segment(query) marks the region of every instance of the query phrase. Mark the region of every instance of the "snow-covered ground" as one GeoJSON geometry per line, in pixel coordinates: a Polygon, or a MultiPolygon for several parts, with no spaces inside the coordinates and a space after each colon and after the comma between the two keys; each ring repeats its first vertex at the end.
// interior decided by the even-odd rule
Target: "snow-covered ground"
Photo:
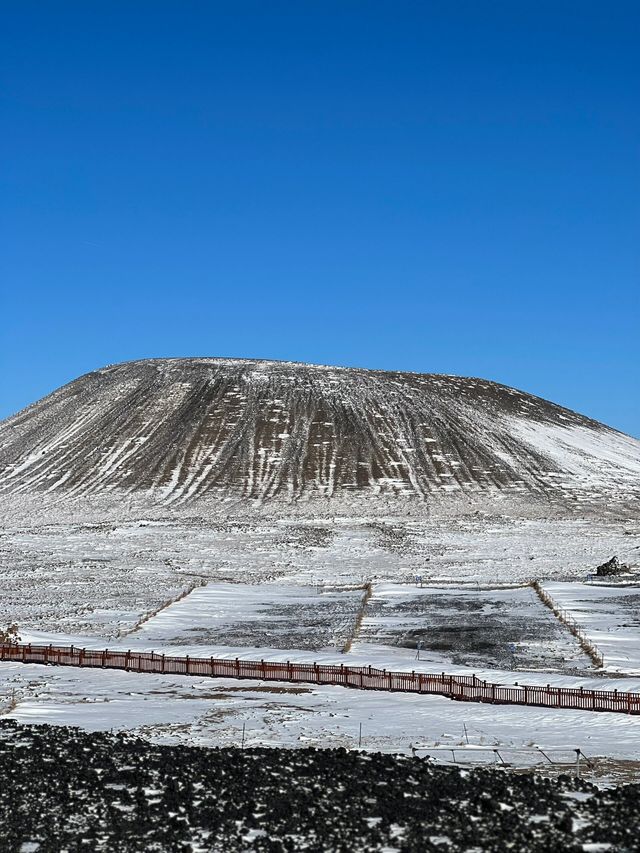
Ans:
{"type": "MultiPolygon", "coordinates": [[[[34,665],[4,664],[0,668],[0,683],[4,695],[12,701],[6,704],[6,715],[19,721],[76,725],[92,730],[104,729],[127,730],[159,741],[203,745],[240,745],[244,726],[246,744],[329,747],[357,747],[362,723],[362,747],[373,750],[408,752],[412,747],[449,746],[464,748],[457,758],[463,760],[467,742],[473,746],[561,749],[565,757],[578,747],[587,755],[640,761],[640,718],[617,714],[496,706],[456,702],[439,697],[352,691],[337,687],[240,681],[42,667],[34,665]]],[[[524,751],[510,755],[512,763],[524,765],[541,759],[524,751]]],[[[482,764],[495,760],[491,752],[476,752],[473,758],[482,764]]],[[[448,761],[452,756],[438,752],[435,757],[448,761]]]]}
{"type": "Polygon", "coordinates": [[[327,590],[324,586],[310,587],[280,584],[225,584],[213,583],[197,589],[148,620],[127,635],[148,645],[164,646],[169,644],[254,647],[262,645],[300,649],[343,648],[352,635],[357,612],[363,597],[363,590],[327,590]]]}
{"type": "Polygon", "coordinates": [[[547,583],[543,586],[556,603],[567,611],[584,630],[590,641],[594,643],[604,656],[604,668],[610,672],[640,675],[640,586],[617,585],[612,580],[610,585],[599,583],[547,583]]]}
{"type": "Polygon", "coordinates": [[[134,629],[142,619],[188,591],[207,583],[283,583],[301,585],[356,586],[370,580],[410,584],[420,574],[425,582],[436,585],[526,583],[534,579],[582,580],[594,567],[616,553],[623,562],[640,564],[640,529],[626,521],[568,520],[523,520],[495,517],[431,520],[403,516],[384,519],[351,518],[215,519],[128,518],[108,522],[6,522],[0,531],[0,621],[16,621],[24,628],[96,635],[109,640],[134,629]]]}
{"type": "MultiPolygon", "coordinates": [[[[600,608],[608,622],[611,646],[624,647],[628,665],[620,665],[602,636],[594,637],[612,668],[640,675],[640,646],[628,587],[623,593],[580,583],[597,565],[616,553],[624,563],[639,563],[640,531],[627,520],[527,520],[483,516],[443,520],[405,516],[381,518],[132,518],[125,513],[115,521],[7,522],[0,530],[0,624],[17,621],[24,640],[164,651],[169,654],[348,663],[399,669],[466,673],[502,683],[549,683],[637,690],[640,682],[631,678],[601,678],[571,636],[525,584],[537,577],[569,609],[589,633],[587,614],[576,609],[588,594],[594,620],[600,608]],[[361,613],[365,584],[371,584],[372,595],[361,613]],[[425,646],[416,661],[417,639],[425,646]]],[[[76,724],[92,728],[127,728],[158,739],[211,744],[238,743],[244,723],[248,742],[352,746],[363,724],[363,744],[370,749],[405,750],[411,745],[458,744],[468,736],[471,745],[579,747],[587,754],[640,761],[639,720],[622,715],[484,706],[431,697],[373,694],[328,687],[279,685],[0,664],[0,711],[22,720],[76,724]]],[[[492,754],[478,754],[482,763],[492,754]]]]}
{"type": "Polygon", "coordinates": [[[574,638],[543,604],[530,586],[491,589],[419,586],[379,583],[374,586],[354,648],[364,657],[372,646],[381,645],[402,648],[413,651],[420,644],[420,656],[446,668],[454,664],[477,668],[499,668],[535,670],[587,670],[593,665],[574,638]]]}
{"type": "MultiPolygon", "coordinates": [[[[553,752],[553,760],[567,760],[578,747],[588,756],[640,762],[640,718],[625,715],[461,703],[438,697],[353,691],[337,687],[144,674],[0,663],[0,712],[20,721],[77,725],[91,729],[124,729],[164,742],[215,745],[239,744],[244,726],[246,743],[272,745],[356,746],[362,731],[364,749],[407,752],[413,747],[456,747],[456,760],[490,764],[495,758],[493,747],[523,750],[507,754],[508,761],[519,766],[542,761],[539,753],[529,751],[534,745],[553,752]]],[[[201,599],[194,598],[190,617],[189,596],[147,621],[143,628],[110,644],[111,648],[163,649],[172,654],[365,665],[415,671],[443,671],[471,675],[472,669],[455,664],[443,652],[422,653],[419,661],[413,648],[355,641],[350,652],[264,646],[174,645],[187,634],[192,615],[205,620],[201,599]]],[[[496,682],[640,691],[640,678],[602,678],[594,671],[591,677],[536,671],[510,671],[475,667],[477,677],[496,682]]],[[[239,595],[224,596],[220,589],[212,591],[216,606],[212,621],[232,629],[238,616],[239,595]]],[[[24,641],[101,647],[103,638],[26,631],[24,641]]],[[[402,600],[420,599],[428,591],[387,585],[380,590],[384,602],[395,594],[402,600]]],[[[521,590],[483,590],[486,600],[514,593],[521,590]]],[[[450,760],[453,756],[440,748],[434,754],[437,760],[450,760]]],[[[274,586],[274,601],[282,597],[282,589],[274,586]]],[[[273,636],[282,638],[281,626],[276,624],[273,636]]],[[[268,601],[270,586],[265,584],[264,597],[268,601]]]]}

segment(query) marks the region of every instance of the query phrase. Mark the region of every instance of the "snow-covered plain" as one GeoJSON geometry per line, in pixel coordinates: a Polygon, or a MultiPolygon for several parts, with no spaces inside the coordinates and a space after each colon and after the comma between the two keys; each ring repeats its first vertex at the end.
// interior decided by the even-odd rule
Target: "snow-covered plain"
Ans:
{"type": "MultiPolygon", "coordinates": [[[[411,670],[464,672],[501,683],[549,683],[625,689],[640,689],[637,680],[603,678],[526,584],[537,577],[546,585],[578,583],[615,552],[623,562],[639,563],[640,531],[627,519],[520,519],[497,515],[447,519],[393,515],[383,518],[349,517],[217,517],[136,517],[126,509],[112,522],[68,518],[56,522],[7,519],[0,532],[0,624],[17,621],[24,640],[101,647],[123,647],[207,656],[330,661],[411,670]],[[416,661],[416,637],[455,626],[480,639],[480,647],[427,643],[416,661]],[[365,584],[371,584],[372,595],[361,613],[365,584]]],[[[18,720],[75,724],[93,728],[124,728],[164,741],[216,744],[238,743],[244,723],[248,742],[275,744],[353,745],[363,723],[363,744],[367,749],[406,750],[412,745],[457,744],[468,737],[471,745],[579,747],[588,755],[640,762],[639,720],[622,715],[487,706],[452,702],[442,698],[363,693],[336,688],[222,681],[0,664],[1,706],[18,720]]],[[[494,760],[491,753],[476,752],[470,758],[481,763],[494,760]]],[[[525,764],[532,758],[524,752],[512,760],[525,764]]]]}
{"type": "Polygon", "coordinates": [[[622,576],[617,584],[611,579],[608,584],[603,583],[573,584],[554,582],[546,583],[545,588],[555,602],[567,611],[584,630],[590,641],[594,643],[604,656],[604,665],[607,672],[640,675],[640,586],[627,586],[622,576]]]}
{"type": "Polygon", "coordinates": [[[321,585],[312,587],[278,584],[219,584],[213,583],[197,589],[151,618],[129,634],[131,638],[155,647],[169,644],[254,647],[262,645],[300,649],[344,648],[352,634],[357,613],[364,594],[362,590],[328,590],[321,585]]]}
{"type": "MultiPolygon", "coordinates": [[[[570,760],[571,751],[578,747],[591,759],[599,756],[628,761],[640,761],[640,718],[616,714],[483,705],[456,702],[437,697],[361,692],[334,687],[149,675],[112,671],[76,670],[4,663],[0,669],[0,685],[12,703],[6,705],[6,715],[19,721],[76,725],[92,730],[109,729],[130,731],[161,742],[194,745],[240,745],[244,733],[246,744],[280,746],[357,747],[362,723],[362,747],[369,750],[409,752],[412,746],[428,750],[429,746],[461,747],[456,759],[490,763],[496,760],[491,751],[467,750],[467,745],[478,747],[503,747],[529,749],[535,745],[554,751],[554,760],[570,760]]],[[[512,763],[524,766],[542,761],[539,755],[525,751],[509,755],[512,763]]],[[[449,754],[433,753],[439,760],[452,760],[449,754]]]]}
{"type": "Polygon", "coordinates": [[[358,586],[370,580],[412,584],[417,574],[433,585],[526,583],[534,579],[581,579],[614,553],[625,563],[640,563],[640,530],[627,520],[569,519],[518,519],[496,516],[429,520],[403,516],[383,518],[254,518],[229,515],[229,519],[131,517],[125,508],[113,522],[74,520],[52,522],[8,519],[0,529],[0,622],[16,621],[24,628],[100,636],[108,640],[133,631],[142,619],[192,589],[211,583],[283,583],[307,586],[358,586]]]}
{"type": "Polygon", "coordinates": [[[442,587],[380,583],[375,585],[357,639],[352,648],[365,657],[373,644],[395,647],[412,652],[420,644],[420,658],[430,660],[441,668],[450,668],[451,664],[483,669],[488,667],[527,670],[585,671],[593,666],[575,639],[543,604],[530,586],[483,589],[476,588],[442,587]]]}

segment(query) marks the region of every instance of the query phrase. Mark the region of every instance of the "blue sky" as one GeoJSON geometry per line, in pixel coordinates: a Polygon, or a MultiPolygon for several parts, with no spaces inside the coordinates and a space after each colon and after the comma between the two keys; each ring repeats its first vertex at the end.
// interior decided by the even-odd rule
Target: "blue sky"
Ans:
{"type": "Polygon", "coordinates": [[[0,416],[6,416],[77,376],[108,363],[157,356],[242,356],[481,376],[531,391],[640,436],[639,277],[640,255],[640,8],[636,2],[402,2],[166,2],[162,0],[44,3],[22,0],[4,7],[0,49],[2,104],[0,221],[1,246],[0,416]]]}

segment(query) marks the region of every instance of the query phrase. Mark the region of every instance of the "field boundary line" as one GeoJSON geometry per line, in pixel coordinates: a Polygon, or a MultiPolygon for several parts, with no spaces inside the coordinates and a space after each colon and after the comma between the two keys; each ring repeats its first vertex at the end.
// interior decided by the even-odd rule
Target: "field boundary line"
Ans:
{"type": "Polygon", "coordinates": [[[134,633],[147,622],[169,607],[187,597],[195,590],[208,585],[212,581],[209,579],[204,579],[190,585],[181,591],[178,595],[163,602],[155,609],[146,613],[130,628],[118,633],[118,637],[123,637],[128,636],[134,633]]]}
{"type": "Polygon", "coordinates": [[[350,652],[354,640],[358,637],[366,611],[367,605],[373,594],[373,584],[370,580],[361,587],[364,591],[364,593],[355,620],[351,635],[343,647],[342,652],[346,653],[350,652]]]}
{"type": "Polygon", "coordinates": [[[533,580],[531,585],[543,604],[551,610],[556,618],[563,624],[578,641],[582,649],[592,661],[595,666],[599,668],[604,667],[604,656],[600,649],[590,639],[586,634],[584,630],[567,610],[555,602],[551,595],[544,589],[538,580],[533,580]]]}

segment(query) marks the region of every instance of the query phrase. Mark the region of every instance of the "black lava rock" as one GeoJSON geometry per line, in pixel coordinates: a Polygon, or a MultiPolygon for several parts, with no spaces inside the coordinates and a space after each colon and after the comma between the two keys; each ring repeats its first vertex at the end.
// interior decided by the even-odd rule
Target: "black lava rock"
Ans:
{"type": "Polygon", "coordinates": [[[199,853],[203,851],[287,853],[298,850],[339,853],[386,851],[421,853],[425,851],[583,851],[586,845],[609,844],[612,851],[640,850],[640,785],[630,785],[603,791],[586,782],[568,777],[554,781],[541,777],[485,769],[465,770],[436,766],[417,758],[343,750],[238,748],[210,749],[158,745],[132,737],[53,726],[24,726],[0,720],[0,850],[4,853],[73,853],[103,851],[122,853],[199,853]]]}

